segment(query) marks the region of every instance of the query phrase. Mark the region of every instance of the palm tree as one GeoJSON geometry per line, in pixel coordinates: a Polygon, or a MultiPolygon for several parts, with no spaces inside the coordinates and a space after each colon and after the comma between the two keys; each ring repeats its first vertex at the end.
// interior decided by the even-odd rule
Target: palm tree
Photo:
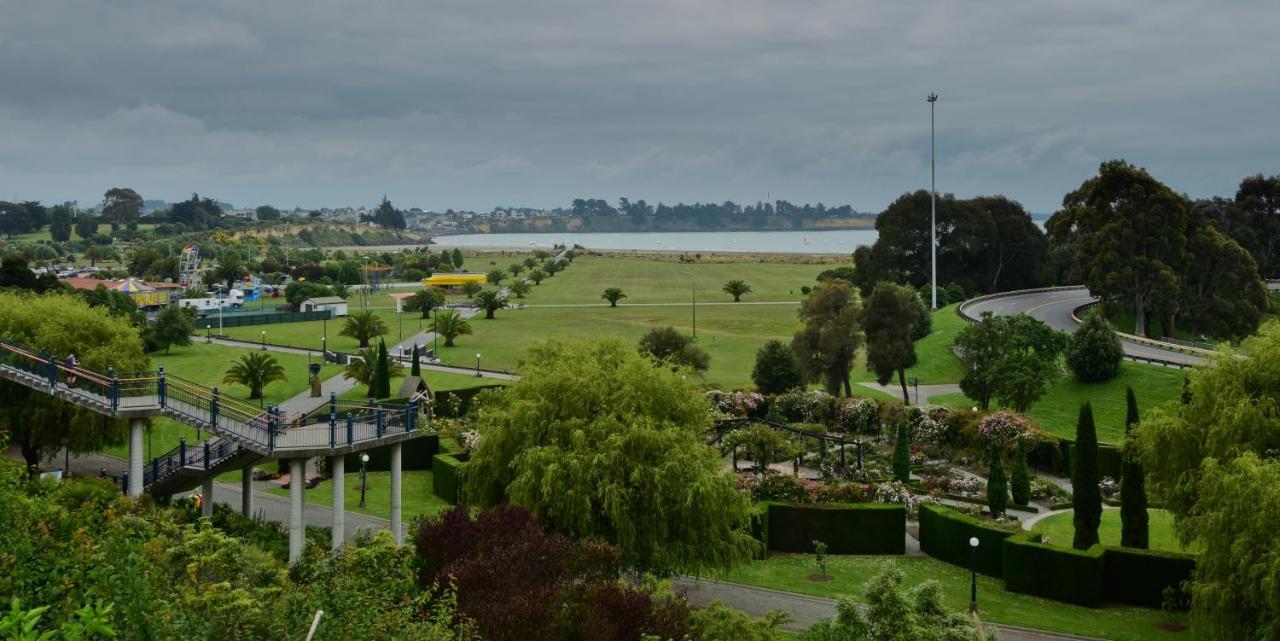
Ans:
{"type": "Polygon", "coordinates": [[[422,289],[415,293],[405,301],[404,308],[410,311],[420,311],[421,318],[425,319],[429,317],[431,311],[445,303],[445,296],[438,288],[432,287],[422,289]]]}
{"type": "Polygon", "coordinates": [[[548,275],[540,269],[532,269],[528,275],[528,279],[532,281],[535,285],[539,285],[548,275]]]}
{"type": "Polygon", "coordinates": [[[219,265],[212,270],[214,278],[218,281],[226,283],[229,290],[233,288],[235,283],[245,276],[247,272],[242,263],[239,255],[231,252],[228,252],[223,255],[219,265]]]}
{"type": "Polygon", "coordinates": [[[512,263],[508,268],[509,273],[513,276],[518,276],[525,268],[523,264],[519,263],[512,263]]]}
{"type": "Polygon", "coordinates": [[[486,281],[490,284],[497,286],[507,277],[507,273],[498,267],[486,273],[486,281]]]}
{"type": "Polygon", "coordinates": [[[486,314],[486,319],[494,319],[496,310],[507,307],[507,297],[497,290],[486,290],[476,294],[473,298],[473,300],[477,306],[485,310],[486,314]]]}
{"type": "Polygon", "coordinates": [[[531,257],[526,257],[523,262],[524,266],[529,269],[533,269],[538,263],[538,259],[531,257]]]}
{"type": "Polygon", "coordinates": [[[730,281],[724,286],[722,291],[731,295],[734,297],[734,302],[740,302],[740,297],[745,294],[753,292],[751,288],[744,280],[735,279],[730,281]]]}
{"type": "Polygon", "coordinates": [[[531,287],[528,281],[524,279],[516,279],[509,287],[510,292],[516,296],[516,298],[524,298],[530,291],[531,287]]]}
{"type": "Polygon", "coordinates": [[[267,353],[255,351],[243,355],[238,362],[233,363],[224,376],[223,382],[229,384],[239,384],[247,386],[250,390],[250,400],[262,398],[263,387],[272,382],[288,379],[283,368],[275,357],[267,353]]]}
{"type": "Polygon", "coordinates": [[[605,289],[600,298],[609,301],[611,307],[617,307],[617,302],[621,299],[627,297],[620,288],[614,287],[605,289]]]}
{"type": "Polygon", "coordinates": [[[445,347],[455,347],[454,339],[458,336],[472,334],[472,329],[469,322],[460,315],[458,311],[449,309],[436,313],[428,329],[445,338],[445,347]]]}
{"type": "Polygon", "coordinates": [[[343,328],[338,334],[356,339],[359,343],[360,348],[369,348],[369,341],[374,337],[386,334],[388,330],[386,323],[371,310],[352,312],[347,318],[343,328]]]}
{"type": "MultiPolygon", "coordinates": [[[[368,387],[367,396],[373,396],[373,386],[379,358],[379,348],[372,347],[360,350],[350,358],[344,370],[344,376],[368,387]]],[[[393,379],[403,373],[403,367],[394,361],[388,360],[389,378],[393,379]]]]}
{"type": "Polygon", "coordinates": [[[335,283],[331,288],[334,296],[345,299],[349,297],[350,289],[346,283],[335,283]]]}

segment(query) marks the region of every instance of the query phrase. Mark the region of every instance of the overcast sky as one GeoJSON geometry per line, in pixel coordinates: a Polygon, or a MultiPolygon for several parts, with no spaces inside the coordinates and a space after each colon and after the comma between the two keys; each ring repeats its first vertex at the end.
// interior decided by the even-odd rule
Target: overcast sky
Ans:
{"type": "Polygon", "coordinates": [[[1049,212],[1103,160],[1119,156],[1146,167],[1176,190],[1196,196],[1232,194],[1244,174],[1280,172],[1280,2],[1273,0],[1118,2],[1112,0],[939,2],[827,0],[649,0],[623,3],[595,0],[133,1],[0,0],[0,198],[96,203],[110,186],[131,186],[147,198],[180,200],[194,191],[239,205],[334,206],[373,204],[385,193],[400,207],[488,209],[496,205],[566,206],[574,196],[673,202],[784,199],[879,211],[899,193],[929,186],[929,92],[937,92],[938,190],[963,196],[1002,193],[1039,212],[1049,212]]]}

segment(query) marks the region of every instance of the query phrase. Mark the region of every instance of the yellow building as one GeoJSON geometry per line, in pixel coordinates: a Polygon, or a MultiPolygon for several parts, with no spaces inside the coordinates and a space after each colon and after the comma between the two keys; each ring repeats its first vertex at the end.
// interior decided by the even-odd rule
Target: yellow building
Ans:
{"type": "Polygon", "coordinates": [[[431,287],[452,288],[459,287],[472,282],[483,285],[486,280],[486,275],[482,273],[443,273],[439,274],[434,274],[422,281],[423,287],[431,287]]]}

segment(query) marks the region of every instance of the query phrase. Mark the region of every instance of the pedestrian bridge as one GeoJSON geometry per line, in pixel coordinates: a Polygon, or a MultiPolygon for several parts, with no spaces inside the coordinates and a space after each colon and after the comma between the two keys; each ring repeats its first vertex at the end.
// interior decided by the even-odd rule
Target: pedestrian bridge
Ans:
{"type": "MultiPolygon", "coordinates": [[[[212,511],[212,479],[223,472],[242,469],[245,516],[251,515],[251,466],[266,459],[290,459],[292,480],[305,478],[305,460],[322,455],[330,458],[334,478],[342,479],[344,454],[392,445],[392,527],[398,542],[402,536],[399,523],[400,442],[419,436],[419,405],[345,402],[331,395],[329,401],[311,412],[282,413],[274,404],[261,408],[223,395],[218,390],[167,373],[163,370],[132,372],[101,371],[66,363],[66,359],[0,338],[0,377],[94,412],[130,422],[129,467],[123,484],[131,497],[145,492],[164,497],[203,484],[206,514],[212,511]],[[142,441],[147,418],[166,417],[213,435],[209,440],[190,446],[185,443],[144,463],[142,441]]],[[[297,520],[290,519],[290,557],[295,559],[302,549],[302,494],[306,483],[290,483],[297,520]]],[[[334,545],[342,543],[341,508],[334,510],[334,545]]],[[[342,505],[342,483],[334,483],[335,505],[342,505]]]]}

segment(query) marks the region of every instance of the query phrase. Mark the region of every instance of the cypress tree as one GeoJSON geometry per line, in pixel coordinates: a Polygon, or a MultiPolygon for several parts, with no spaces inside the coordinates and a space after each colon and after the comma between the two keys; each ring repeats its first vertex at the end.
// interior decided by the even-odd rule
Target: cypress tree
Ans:
{"type": "Polygon", "coordinates": [[[1008,504],[1008,485],[1003,468],[1002,458],[998,447],[992,446],[991,453],[990,469],[987,486],[988,505],[992,515],[1004,515],[1008,504]]]}
{"type": "Polygon", "coordinates": [[[895,447],[892,462],[892,471],[894,479],[904,483],[909,480],[910,472],[910,441],[906,422],[901,420],[898,424],[895,447]]]}
{"type": "Polygon", "coordinates": [[[1100,538],[1098,534],[1102,509],[1101,496],[1099,488],[1098,449],[1095,425],[1090,403],[1086,402],[1080,407],[1074,451],[1074,468],[1072,472],[1072,481],[1074,500],[1074,514],[1073,521],[1075,530],[1073,544],[1076,549],[1086,549],[1098,543],[1100,538]]]}
{"type": "Polygon", "coordinates": [[[1013,503],[1020,506],[1025,506],[1029,504],[1031,491],[1030,486],[1030,479],[1027,461],[1027,452],[1025,442],[1019,438],[1018,446],[1011,477],[1011,490],[1013,503]]]}
{"type": "Polygon", "coordinates": [[[380,339],[379,343],[376,367],[374,379],[377,384],[374,394],[375,398],[386,398],[390,397],[390,364],[389,357],[384,340],[380,339]]]}
{"type": "Polygon", "coordinates": [[[1121,546],[1144,549],[1149,548],[1149,522],[1147,497],[1145,490],[1145,473],[1136,453],[1136,443],[1130,434],[1133,427],[1139,420],[1139,412],[1133,389],[1129,386],[1127,393],[1126,441],[1123,450],[1123,458],[1121,485],[1121,519],[1122,523],[1121,546]]]}
{"type": "Polygon", "coordinates": [[[411,372],[410,371],[411,376],[420,377],[421,375],[419,360],[420,355],[418,345],[415,343],[412,349],[412,353],[411,355],[412,359],[411,372]]]}

